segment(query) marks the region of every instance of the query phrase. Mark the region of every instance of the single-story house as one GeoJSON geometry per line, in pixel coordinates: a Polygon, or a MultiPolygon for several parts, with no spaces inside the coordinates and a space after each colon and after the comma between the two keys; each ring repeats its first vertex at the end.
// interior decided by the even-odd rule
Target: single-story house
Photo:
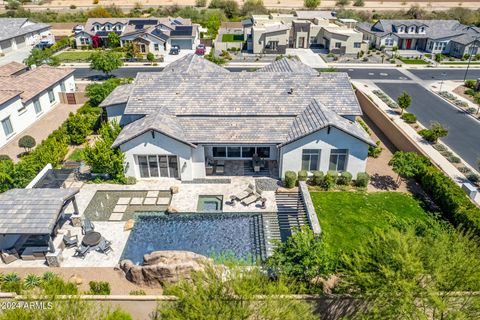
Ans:
{"type": "Polygon", "coordinates": [[[26,66],[16,62],[12,62],[8,64],[0,67],[0,148],[35,122],[41,120],[42,116],[52,110],[59,102],[61,93],[73,93],[76,89],[73,73],[74,69],[56,68],[44,65],[32,70],[26,71],[26,66]]]}
{"type": "Polygon", "coordinates": [[[296,60],[281,59],[254,72],[233,73],[196,55],[190,54],[172,63],[161,72],[139,73],[132,84],[117,87],[101,105],[105,109],[109,120],[118,122],[124,127],[111,147],[118,147],[125,155],[125,174],[140,179],[174,178],[184,180],[200,179],[212,174],[240,175],[256,172],[261,167],[277,178],[283,178],[286,171],[315,170],[349,171],[354,175],[365,170],[369,146],[375,145],[367,133],[355,120],[362,112],[346,73],[320,73],[296,60]],[[223,166],[234,168],[236,172],[224,172],[223,166]],[[252,169],[252,163],[257,163],[259,168],[252,169]]]}
{"type": "Polygon", "coordinates": [[[223,51],[227,51],[233,49],[238,50],[242,50],[245,40],[244,30],[242,22],[222,22],[215,40],[215,51],[217,54],[223,51]]]}
{"type": "Polygon", "coordinates": [[[51,33],[51,26],[43,23],[36,23],[27,18],[0,18],[0,54],[4,54],[35,45],[42,40],[54,41],[53,36],[51,33]]]}

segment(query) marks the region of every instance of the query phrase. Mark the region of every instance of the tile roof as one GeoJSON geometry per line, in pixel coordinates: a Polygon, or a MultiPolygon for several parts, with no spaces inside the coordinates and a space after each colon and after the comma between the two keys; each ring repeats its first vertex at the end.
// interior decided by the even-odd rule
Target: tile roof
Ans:
{"type": "Polygon", "coordinates": [[[17,76],[0,76],[0,88],[10,90],[21,91],[20,96],[24,103],[30,100],[40,93],[49,88],[74,72],[74,69],[60,68],[56,68],[44,65],[43,65],[35,69],[30,70],[17,76]]]}
{"type": "Polygon", "coordinates": [[[131,93],[133,88],[133,84],[124,84],[126,85],[121,85],[115,88],[110,94],[110,95],[105,98],[99,106],[104,107],[127,103],[129,97],[131,93]]]}
{"type": "Polygon", "coordinates": [[[262,68],[257,70],[256,72],[277,72],[281,73],[285,72],[296,73],[305,73],[313,75],[318,75],[318,72],[314,69],[299,61],[294,59],[283,58],[272,63],[262,68]]]}
{"type": "Polygon", "coordinates": [[[0,234],[50,234],[55,226],[58,217],[65,202],[75,196],[80,190],[69,187],[68,189],[12,189],[0,194],[0,234]]]}
{"type": "Polygon", "coordinates": [[[41,30],[50,28],[50,25],[42,23],[36,23],[32,22],[27,18],[0,18],[0,41],[13,38],[18,36],[27,34],[27,33],[41,30]]]}
{"type": "Polygon", "coordinates": [[[163,70],[163,76],[167,72],[173,72],[185,74],[190,74],[213,73],[229,73],[229,71],[224,68],[213,63],[195,54],[189,54],[167,65],[163,70]]]}
{"type": "Polygon", "coordinates": [[[6,90],[0,89],[0,105],[21,94],[23,92],[16,90],[6,90]]]}
{"type": "Polygon", "coordinates": [[[329,19],[337,19],[336,16],[333,11],[313,11],[303,10],[301,11],[296,11],[296,16],[300,19],[311,20],[316,18],[329,19]]]}
{"type": "Polygon", "coordinates": [[[0,76],[9,76],[13,75],[18,72],[27,69],[27,66],[23,64],[18,62],[13,61],[9,63],[2,66],[0,66],[0,76]]]}

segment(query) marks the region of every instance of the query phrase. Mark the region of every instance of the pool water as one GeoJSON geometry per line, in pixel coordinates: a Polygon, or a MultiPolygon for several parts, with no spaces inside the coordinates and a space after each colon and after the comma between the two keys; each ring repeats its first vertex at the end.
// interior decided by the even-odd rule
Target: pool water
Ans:
{"type": "Polygon", "coordinates": [[[263,237],[263,226],[261,215],[245,213],[237,214],[208,213],[166,214],[159,213],[155,216],[149,215],[139,215],[122,254],[122,259],[130,259],[136,264],[142,264],[144,254],[160,250],[185,250],[212,257],[226,256],[249,262],[253,262],[262,258],[265,247],[265,241],[263,237]]]}
{"type": "Polygon", "coordinates": [[[223,200],[223,196],[220,195],[216,196],[204,195],[200,195],[198,199],[197,210],[199,212],[221,212],[223,207],[222,208],[223,200]]]}

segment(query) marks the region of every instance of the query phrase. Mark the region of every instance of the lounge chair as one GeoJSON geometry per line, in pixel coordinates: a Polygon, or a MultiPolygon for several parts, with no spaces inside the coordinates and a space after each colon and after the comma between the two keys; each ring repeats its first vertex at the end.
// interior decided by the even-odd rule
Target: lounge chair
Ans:
{"type": "Polygon", "coordinates": [[[10,248],[12,249],[2,250],[1,252],[1,256],[2,260],[5,264],[9,264],[21,258],[15,248],[10,248]]]}
{"type": "Polygon", "coordinates": [[[91,247],[87,246],[85,246],[82,244],[77,248],[74,254],[74,257],[79,257],[83,259],[84,259],[88,252],[90,251],[91,247]]]}
{"type": "Polygon", "coordinates": [[[96,247],[96,251],[99,252],[103,253],[107,255],[110,251],[114,251],[113,250],[111,247],[111,242],[102,237],[99,243],[96,247]]]}
{"type": "Polygon", "coordinates": [[[248,206],[256,202],[262,198],[262,191],[258,189],[257,190],[257,191],[252,194],[248,197],[244,199],[241,203],[246,206],[248,206]]]}
{"type": "Polygon", "coordinates": [[[90,232],[94,231],[94,224],[87,218],[86,217],[83,221],[82,226],[82,234],[84,234],[84,235],[90,232]]]}
{"type": "Polygon", "coordinates": [[[255,190],[255,186],[253,184],[249,184],[248,187],[239,194],[237,195],[233,195],[235,196],[237,201],[241,201],[253,194],[254,194],[255,190]]]}
{"type": "Polygon", "coordinates": [[[69,229],[67,234],[63,236],[63,243],[64,243],[66,248],[78,247],[78,237],[77,235],[73,236],[71,234],[69,229]]]}

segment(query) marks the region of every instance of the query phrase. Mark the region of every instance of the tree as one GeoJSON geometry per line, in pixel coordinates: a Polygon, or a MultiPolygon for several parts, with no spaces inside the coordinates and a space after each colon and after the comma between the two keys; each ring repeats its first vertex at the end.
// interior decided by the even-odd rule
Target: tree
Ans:
{"type": "Polygon", "coordinates": [[[35,139],[31,136],[30,135],[26,135],[22,137],[21,137],[18,142],[18,146],[25,149],[26,152],[30,152],[32,148],[34,148],[36,144],[36,143],[35,139]]]}
{"type": "Polygon", "coordinates": [[[400,176],[407,178],[413,178],[419,175],[425,171],[428,165],[430,165],[430,161],[426,158],[413,152],[407,152],[397,151],[389,162],[388,164],[392,167],[393,171],[398,174],[397,183],[401,182],[400,181],[400,176]]]}
{"type": "Polygon", "coordinates": [[[209,8],[216,9],[222,9],[227,17],[228,18],[230,19],[234,17],[238,16],[239,11],[239,7],[237,1],[233,0],[212,0],[209,5],[209,8]]]}
{"type": "Polygon", "coordinates": [[[368,243],[351,255],[343,257],[344,270],[341,270],[342,276],[337,290],[346,292],[365,301],[367,307],[365,313],[357,314],[354,319],[478,319],[480,315],[480,305],[474,295],[480,288],[480,248],[477,239],[470,234],[460,232],[445,224],[431,221],[426,224],[417,223],[389,228],[384,231],[377,231],[368,243]]]}
{"type": "Polygon", "coordinates": [[[152,65],[155,60],[155,57],[153,53],[149,52],[147,55],[147,59],[152,65]]]}
{"type": "Polygon", "coordinates": [[[405,91],[403,91],[399,97],[397,99],[398,106],[401,108],[401,114],[403,114],[404,110],[405,110],[410,107],[412,100],[410,95],[405,91]]]}
{"type": "Polygon", "coordinates": [[[313,9],[317,8],[320,4],[321,1],[319,0],[304,0],[304,7],[308,8],[309,9],[313,9]]]}
{"type": "Polygon", "coordinates": [[[89,99],[91,105],[95,107],[99,105],[117,86],[125,84],[131,83],[132,79],[128,78],[111,78],[101,83],[92,83],[86,86],[86,95],[89,99]]]}
{"type": "Polygon", "coordinates": [[[90,69],[95,70],[102,71],[107,77],[110,73],[110,72],[122,66],[123,62],[119,53],[112,51],[98,50],[91,54],[90,59],[90,69]]]}
{"type": "Polygon", "coordinates": [[[108,46],[112,48],[116,48],[120,46],[120,39],[118,34],[114,32],[110,32],[107,37],[108,46]]]}
{"type": "Polygon", "coordinates": [[[217,34],[220,27],[222,21],[226,21],[227,19],[225,15],[222,11],[218,10],[210,10],[205,13],[203,18],[201,22],[201,24],[207,28],[207,35],[212,38],[215,38],[217,34]]]}
{"type": "Polygon", "coordinates": [[[253,14],[267,14],[268,12],[267,8],[264,5],[263,0],[246,0],[243,4],[242,9],[241,11],[243,16],[249,16],[253,14]]]}
{"type": "Polygon", "coordinates": [[[71,113],[65,123],[66,129],[70,140],[70,144],[79,145],[85,142],[85,138],[92,133],[96,122],[95,120],[98,119],[98,116],[94,114],[88,114],[74,113],[76,114],[71,113]]]}
{"type": "Polygon", "coordinates": [[[46,64],[52,66],[57,66],[61,63],[57,56],[52,56],[52,51],[49,49],[45,49],[43,50],[35,48],[31,51],[30,55],[24,60],[25,64],[30,67],[34,65],[38,66],[46,64]]]}
{"type": "Polygon", "coordinates": [[[199,7],[203,8],[207,6],[207,0],[196,0],[195,2],[195,6],[198,7],[199,7]]]}
{"type": "Polygon", "coordinates": [[[97,6],[97,7],[90,9],[87,13],[87,17],[92,18],[108,18],[112,17],[112,14],[106,9],[102,6],[97,6]]]}
{"type": "Polygon", "coordinates": [[[428,129],[423,129],[418,132],[418,133],[428,141],[433,143],[437,142],[439,138],[444,137],[448,135],[448,130],[442,126],[439,122],[431,122],[430,128],[428,129]]]}
{"type": "Polygon", "coordinates": [[[353,5],[357,7],[363,7],[365,5],[364,0],[355,0],[353,5]]]}
{"type": "Polygon", "coordinates": [[[13,161],[10,159],[4,159],[0,160],[0,193],[6,191],[15,187],[15,182],[14,178],[17,173],[15,171],[15,167],[13,161]]]}
{"type": "Polygon", "coordinates": [[[218,267],[207,263],[204,272],[193,273],[191,280],[185,279],[176,284],[167,285],[164,290],[164,294],[177,296],[178,300],[171,303],[158,305],[156,319],[172,320],[185,319],[271,319],[294,320],[298,319],[313,320],[319,318],[313,312],[312,306],[303,301],[292,299],[285,296],[291,292],[289,285],[281,280],[271,280],[260,270],[256,268],[247,269],[236,266],[229,266],[228,271],[223,271],[218,267]],[[257,295],[262,295],[261,301],[257,295]]]}

